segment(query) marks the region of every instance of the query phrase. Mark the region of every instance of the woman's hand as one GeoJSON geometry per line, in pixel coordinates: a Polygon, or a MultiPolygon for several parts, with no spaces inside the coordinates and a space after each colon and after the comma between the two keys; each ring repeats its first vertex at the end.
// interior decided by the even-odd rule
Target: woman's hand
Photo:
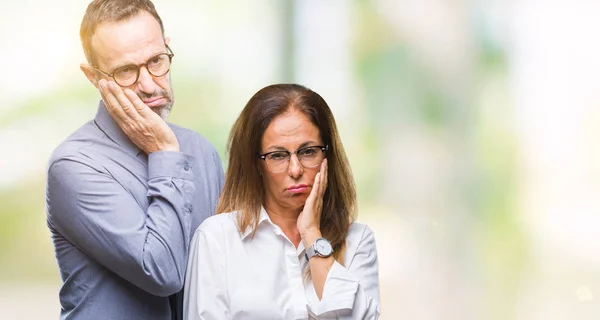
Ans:
{"type": "Polygon", "coordinates": [[[309,246],[319,237],[321,237],[320,226],[320,221],[323,205],[323,196],[327,187],[327,175],[328,177],[327,159],[323,159],[320,170],[317,174],[313,183],[312,189],[306,201],[303,209],[298,218],[297,223],[298,230],[304,242],[305,246],[309,246]]]}

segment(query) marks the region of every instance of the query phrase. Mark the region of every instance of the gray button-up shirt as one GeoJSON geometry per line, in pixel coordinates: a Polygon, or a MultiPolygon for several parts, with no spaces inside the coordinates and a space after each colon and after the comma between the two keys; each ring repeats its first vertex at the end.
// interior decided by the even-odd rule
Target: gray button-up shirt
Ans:
{"type": "Polygon", "coordinates": [[[182,291],[191,235],[203,220],[214,213],[224,181],[223,171],[218,153],[207,140],[195,132],[170,124],[180,144],[180,152],[155,152],[148,155],[136,147],[117,125],[100,102],[96,117],[75,132],[55,150],[49,162],[46,196],[47,219],[63,284],[59,294],[62,319],[171,319],[173,311],[181,306],[182,291]]]}

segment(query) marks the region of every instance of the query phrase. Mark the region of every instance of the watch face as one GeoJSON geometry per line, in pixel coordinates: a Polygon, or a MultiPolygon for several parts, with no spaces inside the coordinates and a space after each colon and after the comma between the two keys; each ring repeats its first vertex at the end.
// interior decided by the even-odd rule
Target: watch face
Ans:
{"type": "Polygon", "coordinates": [[[327,256],[331,255],[332,251],[332,249],[331,245],[329,241],[323,238],[319,238],[315,243],[315,250],[318,254],[323,256],[327,256]]]}

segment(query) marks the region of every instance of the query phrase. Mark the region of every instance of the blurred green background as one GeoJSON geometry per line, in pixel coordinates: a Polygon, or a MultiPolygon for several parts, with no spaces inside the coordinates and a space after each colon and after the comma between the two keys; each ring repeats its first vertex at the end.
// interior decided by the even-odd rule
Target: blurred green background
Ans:
{"type": "MultiPolygon", "coordinates": [[[[175,55],[172,73],[176,102],[169,121],[195,130],[210,139],[226,162],[225,145],[231,125],[251,95],[270,83],[298,82],[320,93],[332,108],[357,181],[360,219],[375,230],[380,262],[383,319],[600,319],[600,273],[600,80],[600,47],[595,30],[600,30],[600,3],[589,1],[444,1],[440,0],[218,1],[155,0],[175,55]]],[[[64,0],[45,2],[0,0],[0,98],[0,313],[1,319],[56,319],[59,313],[58,294],[60,281],[45,220],[45,165],[54,147],[95,114],[99,96],[78,68],[84,58],[77,31],[88,1],[64,0]]]]}

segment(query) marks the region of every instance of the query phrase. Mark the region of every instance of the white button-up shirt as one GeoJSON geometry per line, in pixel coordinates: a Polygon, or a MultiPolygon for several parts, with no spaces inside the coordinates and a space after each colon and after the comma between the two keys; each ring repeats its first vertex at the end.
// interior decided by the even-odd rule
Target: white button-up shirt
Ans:
{"type": "Polygon", "coordinates": [[[343,266],[336,261],[330,269],[323,289],[322,300],[318,299],[311,279],[304,276],[309,265],[304,253],[305,249],[301,241],[297,249],[278,226],[273,223],[263,207],[256,233],[252,238],[250,227],[244,232],[240,233],[236,220],[236,213],[219,214],[206,219],[197,230],[192,241],[186,275],[184,298],[184,318],[189,320],[212,319],[377,319],[380,313],[379,300],[378,264],[374,234],[367,226],[356,222],[351,225],[346,241],[346,249],[343,266]]]}

